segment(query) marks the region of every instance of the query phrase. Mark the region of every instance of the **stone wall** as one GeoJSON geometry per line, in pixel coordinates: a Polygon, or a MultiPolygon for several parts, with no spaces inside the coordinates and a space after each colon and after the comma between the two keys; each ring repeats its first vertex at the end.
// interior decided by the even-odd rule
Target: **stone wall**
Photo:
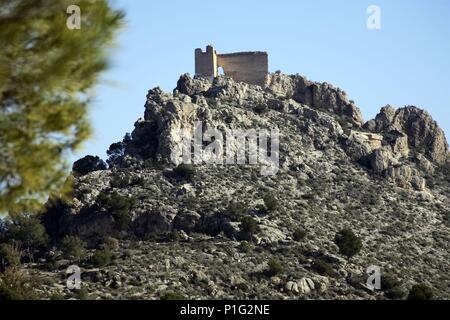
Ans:
{"type": "Polygon", "coordinates": [[[218,66],[223,68],[225,75],[232,78],[236,81],[242,81],[250,84],[263,85],[265,82],[266,77],[268,73],[268,56],[266,52],[241,52],[243,53],[219,54],[217,56],[217,62],[218,66]]]}
{"type": "Polygon", "coordinates": [[[225,54],[217,54],[216,50],[211,45],[207,45],[205,53],[199,48],[195,50],[195,76],[209,78],[211,79],[218,76],[218,68],[222,67],[225,75],[232,78],[238,82],[244,82],[263,86],[265,83],[266,77],[268,73],[268,54],[265,52],[244,52],[225,54]]]}

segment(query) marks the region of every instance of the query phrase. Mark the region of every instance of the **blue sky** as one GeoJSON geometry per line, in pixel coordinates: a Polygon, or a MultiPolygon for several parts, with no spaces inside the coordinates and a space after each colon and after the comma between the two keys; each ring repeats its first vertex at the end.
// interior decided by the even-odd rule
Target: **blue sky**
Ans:
{"type": "Polygon", "coordinates": [[[115,0],[114,6],[124,9],[127,14],[127,24],[118,37],[116,47],[112,52],[110,70],[103,74],[101,83],[95,88],[96,98],[89,111],[95,133],[75,158],[91,153],[106,158],[106,151],[111,143],[121,140],[126,132],[131,132],[135,121],[143,115],[146,92],[157,85],[166,91],[172,91],[180,75],[187,72],[194,74],[194,49],[212,43],[220,53],[255,50],[269,52],[269,68],[271,72],[278,70],[288,74],[298,73],[312,80],[329,82],[346,91],[349,97],[361,108],[365,120],[372,119],[383,105],[390,104],[395,107],[414,105],[426,109],[450,137],[450,119],[448,110],[450,103],[450,0],[421,1],[417,0],[343,0],[339,1],[329,0],[299,1],[229,0],[220,3],[213,1],[179,1],[115,0]],[[369,15],[365,12],[370,4],[381,8],[381,30],[369,30],[365,24],[369,15]]]}

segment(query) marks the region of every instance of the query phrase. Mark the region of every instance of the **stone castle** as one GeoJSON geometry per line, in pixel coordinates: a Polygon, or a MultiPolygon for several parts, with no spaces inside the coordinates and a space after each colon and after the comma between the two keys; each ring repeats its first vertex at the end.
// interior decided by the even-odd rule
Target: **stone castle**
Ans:
{"type": "Polygon", "coordinates": [[[204,53],[199,47],[195,51],[195,76],[212,78],[219,75],[219,68],[222,68],[224,75],[231,77],[236,81],[242,81],[250,84],[263,85],[265,82],[268,71],[268,56],[267,52],[254,51],[252,52],[242,52],[223,54],[218,54],[212,45],[208,45],[204,53]]]}

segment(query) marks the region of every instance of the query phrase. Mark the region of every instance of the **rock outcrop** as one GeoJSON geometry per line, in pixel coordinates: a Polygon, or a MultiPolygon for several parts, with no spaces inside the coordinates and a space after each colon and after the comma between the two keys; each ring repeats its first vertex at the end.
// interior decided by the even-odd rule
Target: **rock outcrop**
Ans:
{"type": "MultiPolygon", "coordinates": [[[[85,284],[105,295],[114,289],[126,298],[132,292],[140,297],[155,298],[170,285],[190,298],[262,298],[283,299],[301,296],[316,298],[383,298],[383,292],[375,292],[372,297],[348,280],[350,274],[363,274],[369,264],[396,271],[407,284],[418,275],[427,279],[432,287],[442,293],[442,272],[449,262],[447,214],[450,210],[447,172],[448,146],[443,132],[425,111],[412,107],[396,109],[386,105],[374,119],[364,124],[359,110],[343,91],[326,83],[312,82],[299,75],[270,74],[265,86],[251,85],[220,76],[212,81],[183,74],[171,94],[156,88],[149,90],[145,104],[144,116],[135,123],[134,130],[121,141],[112,144],[108,152],[108,167],[93,165],[74,179],[73,199],[50,205],[42,220],[55,243],[68,234],[77,235],[94,247],[109,237],[120,238],[122,247],[114,252],[121,262],[108,267],[124,277],[97,275],[108,284],[107,290],[98,281],[85,284]],[[224,156],[236,152],[239,144],[226,136],[236,130],[270,131],[278,128],[279,149],[272,154],[278,157],[278,171],[272,175],[262,175],[263,162],[250,163],[248,153],[242,163],[206,162],[203,156],[214,141],[204,134],[214,128],[225,135],[224,156]],[[352,227],[363,240],[363,250],[349,261],[337,257],[340,253],[333,240],[336,233],[347,227],[352,227]],[[269,280],[264,276],[270,258],[280,260],[285,270],[269,280]],[[190,154],[196,147],[205,152],[201,158],[192,158],[192,163],[181,165],[183,152],[190,154]],[[203,137],[200,145],[185,147],[183,142],[191,142],[196,129],[203,137]],[[142,282],[150,285],[139,292],[131,284],[142,282]],[[129,260],[124,259],[123,248],[133,251],[129,260]],[[304,230],[305,236],[292,237],[298,229],[304,230]]],[[[252,136],[247,136],[242,144],[249,146],[252,136]]],[[[85,159],[77,164],[92,163],[85,159]]]]}
{"type": "Polygon", "coordinates": [[[313,108],[332,113],[345,117],[351,120],[350,122],[357,127],[361,126],[363,122],[362,114],[358,107],[353,102],[348,100],[345,92],[327,83],[312,82],[299,75],[284,75],[280,73],[269,74],[266,86],[266,89],[279,96],[289,97],[302,104],[305,104],[313,108]]]}
{"type": "Polygon", "coordinates": [[[410,146],[418,153],[424,153],[429,159],[437,164],[443,164],[447,161],[448,155],[448,145],[443,131],[426,111],[413,106],[409,106],[395,110],[390,106],[384,106],[374,120],[368,121],[363,127],[373,132],[379,132],[385,135],[395,134],[404,136],[400,142],[394,140],[392,144],[395,149],[401,148],[403,154],[407,155],[406,147],[410,146]]]}

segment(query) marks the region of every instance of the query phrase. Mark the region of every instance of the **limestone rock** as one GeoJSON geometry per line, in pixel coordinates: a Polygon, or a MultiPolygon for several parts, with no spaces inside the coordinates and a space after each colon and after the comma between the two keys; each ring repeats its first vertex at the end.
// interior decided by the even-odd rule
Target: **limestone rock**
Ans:
{"type": "Polygon", "coordinates": [[[391,148],[379,148],[381,149],[376,149],[370,156],[370,164],[372,169],[376,172],[380,173],[384,171],[388,168],[391,163],[392,153],[390,149],[391,148]]]}
{"type": "Polygon", "coordinates": [[[266,87],[269,91],[275,94],[285,96],[289,98],[291,97],[296,101],[314,108],[330,112],[348,118],[352,124],[358,127],[361,126],[363,121],[361,112],[357,106],[351,101],[349,101],[345,93],[339,89],[334,87],[327,83],[312,82],[299,75],[290,76],[277,73],[268,75],[266,87]]]}
{"type": "Polygon", "coordinates": [[[408,157],[409,153],[408,138],[406,134],[396,130],[394,130],[384,135],[386,136],[385,137],[385,141],[391,146],[393,155],[397,156],[398,157],[408,157]]]}
{"type": "Polygon", "coordinates": [[[395,109],[389,105],[385,105],[387,106],[382,107],[380,111],[376,116],[374,120],[370,120],[364,124],[364,128],[370,130],[368,131],[377,132],[389,131],[392,129],[392,125],[395,115],[395,109]]]}
{"type": "Polygon", "coordinates": [[[307,294],[314,290],[315,290],[315,285],[313,281],[309,278],[302,277],[297,283],[299,293],[303,294],[307,294]]]}
{"type": "Polygon", "coordinates": [[[420,174],[415,169],[410,166],[406,165],[402,165],[397,167],[389,166],[386,171],[386,175],[390,180],[394,182],[399,186],[404,188],[408,188],[412,187],[417,190],[422,191],[426,188],[426,182],[424,178],[420,176],[420,174]]]}
{"type": "Polygon", "coordinates": [[[177,90],[181,93],[191,96],[201,94],[207,91],[211,86],[211,82],[207,80],[208,79],[202,77],[193,79],[189,74],[185,74],[181,76],[180,75],[179,81],[178,79],[176,90],[177,90]]]}
{"type": "Polygon", "coordinates": [[[448,145],[443,131],[426,111],[412,106],[408,106],[397,110],[393,123],[394,126],[399,128],[408,135],[408,140],[411,145],[419,151],[423,150],[426,156],[430,157],[431,160],[439,164],[442,164],[446,162],[448,151],[448,145]]]}
{"type": "Polygon", "coordinates": [[[299,292],[299,290],[297,282],[293,281],[288,281],[285,286],[285,289],[289,292],[293,292],[291,293],[298,294],[299,292]]]}
{"type": "Polygon", "coordinates": [[[418,154],[416,157],[417,162],[418,160],[418,165],[421,170],[428,174],[433,174],[434,172],[434,166],[431,161],[429,161],[426,157],[421,154],[418,154]]]}
{"type": "MultiPolygon", "coordinates": [[[[441,164],[445,163],[448,156],[448,145],[443,131],[426,111],[413,106],[409,106],[395,110],[390,105],[382,108],[380,112],[373,121],[368,122],[363,126],[371,131],[388,133],[395,131],[406,135],[408,144],[418,152],[422,153],[428,157],[434,162],[441,164]]],[[[404,152],[406,152],[403,139],[401,142],[396,142],[396,148],[400,148],[404,152]]]]}
{"type": "Polygon", "coordinates": [[[171,230],[172,221],[173,219],[168,215],[164,213],[157,211],[151,211],[153,212],[148,212],[141,214],[134,220],[133,225],[133,230],[136,235],[140,237],[144,237],[148,235],[155,235],[163,233],[171,230]]]}

